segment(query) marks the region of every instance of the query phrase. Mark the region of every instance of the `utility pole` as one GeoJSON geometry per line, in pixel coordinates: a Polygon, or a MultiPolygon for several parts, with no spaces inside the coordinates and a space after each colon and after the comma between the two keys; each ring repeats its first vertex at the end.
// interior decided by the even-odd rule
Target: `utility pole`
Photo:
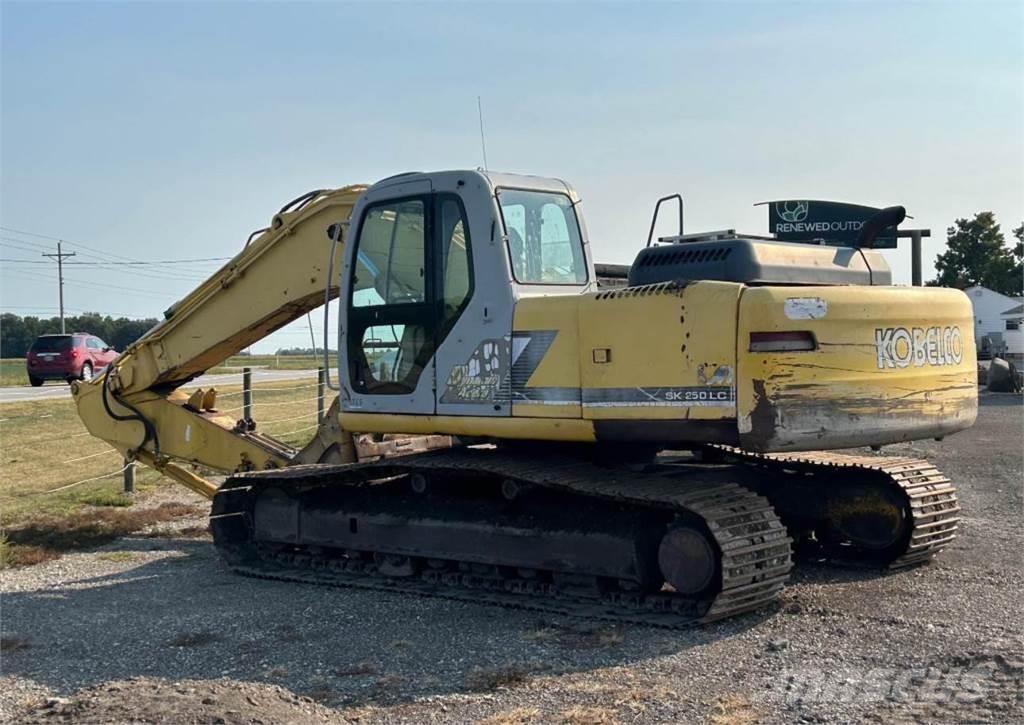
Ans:
{"type": "MultiPolygon", "coordinates": [[[[315,360],[317,354],[315,340],[311,318],[311,313],[307,312],[307,319],[311,341],[312,349],[312,354],[315,360]]],[[[326,348],[326,342],[325,345],[326,348]]]]}
{"type": "Polygon", "coordinates": [[[62,334],[66,332],[65,325],[63,297],[63,276],[62,265],[64,257],[72,257],[77,255],[74,253],[62,253],[61,242],[58,241],[57,246],[58,250],[57,254],[42,254],[42,256],[50,258],[56,258],[58,262],[59,290],[59,303],[61,330],[62,334]]]}

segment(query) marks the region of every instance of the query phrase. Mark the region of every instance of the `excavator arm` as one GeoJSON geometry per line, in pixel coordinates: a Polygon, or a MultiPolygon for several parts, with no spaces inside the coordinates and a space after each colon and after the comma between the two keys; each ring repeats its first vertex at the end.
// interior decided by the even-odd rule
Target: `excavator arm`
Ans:
{"type": "MultiPolygon", "coordinates": [[[[106,441],[129,458],[145,463],[209,498],[217,487],[182,464],[189,463],[225,473],[283,467],[295,457],[297,451],[256,431],[217,411],[215,390],[187,394],[178,388],[241,350],[338,295],[337,272],[342,261],[345,232],[352,209],[366,187],[355,185],[333,190],[317,190],[295,200],[274,216],[269,227],[253,235],[240,253],[187,296],[166,311],[164,320],[131,346],[99,376],[89,383],[74,383],[72,391],[79,414],[91,434],[106,441]]],[[[342,433],[331,415],[323,435],[341,436],[342,459],[354,457],[351,438],[342,433]]],[[[315,440],[322,445],[324,436],[319,432],[315,440]]]]}

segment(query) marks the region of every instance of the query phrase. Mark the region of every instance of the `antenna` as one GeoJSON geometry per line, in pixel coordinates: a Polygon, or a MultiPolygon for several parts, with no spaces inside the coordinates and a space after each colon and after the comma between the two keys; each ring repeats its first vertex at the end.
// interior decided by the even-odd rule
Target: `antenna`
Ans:
{"type": "Polygon", "coordinates": [[[484,170],[487,171],[488,165],[486,151],[485,137],[482,110],[482,103],[481,98],[478,94],[478,111],[480,131],[481,143],[483,158],[483,162],[484,170]]]}

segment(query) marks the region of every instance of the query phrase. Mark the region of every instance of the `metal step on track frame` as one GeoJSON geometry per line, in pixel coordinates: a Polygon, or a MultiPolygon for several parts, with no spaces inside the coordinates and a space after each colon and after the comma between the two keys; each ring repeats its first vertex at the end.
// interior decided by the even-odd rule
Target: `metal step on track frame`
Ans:
{"type": "Polygon", "coordinates": [[[736,482],[721,482],[723,471],[743,471],[743,466],[694,466],[688,471],[665,466],[648,472],[602,467],[567,456],[535,455],[528,457],[494,449],[457,448],[366,463],[331,466],[298,466],[275,471],[240,474],[227,479],[215,497],[211,518],[215,541],[234,570],[249,576],[425,595],[567,615],[674,628],[709,622],[762,608],[774,600],[783,587],[792,566],[791,539],[768,500],[736,482]],[[253,541],[253,505],[260,491],[271,486],[303,491],[324,487],[364,486],[376,481],[416,473],[432,476],[478,476],[634,506],[643,509],[699,516],[705,522],[721,554],[721,585],[714,597],[697,600],[668,590],[651,593],[608,591],[585,592],[530,578],[486,576],[470,570],[436,570],[426,567],[412,577],[389,577],[365,559],[335,557],[321,547],[270,548],[253,541]],[[700,476],[701,469],[716,471],[715,477],[700,476]]]}

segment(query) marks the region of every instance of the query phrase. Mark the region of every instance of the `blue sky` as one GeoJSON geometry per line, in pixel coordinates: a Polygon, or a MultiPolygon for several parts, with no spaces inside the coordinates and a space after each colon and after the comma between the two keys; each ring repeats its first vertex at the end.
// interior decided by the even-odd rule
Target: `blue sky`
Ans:
{"type": "MultiPolygon", "coordinates": [[[[312,188],[371,181],[405,170],[475,167],[482,164],[475,97],[482,96],[491,169],[565,177],[581,192],[597,261],[630,262],[645,239],[654,199],[677,190],[686,198],[688,231],[730,227],[766,232],[766,211],[751,204],[769,198],[833,198],[875,205],[901,204],[935,235],[925,246],[927,276],[953,219],[993,209],[1007,233],[1024,218],[1024,8],[1020,3],[864,3],[463,4],[1,3],[0,219],[0,254],[3,259],[35,259],[53,236],[85,244],[77,261],[122,258],[149,260],[231,256],[283,203],[312,188]]],[[[69,267],[66,306],[71,309],[154,317],[217,266],[213,262],[134,271],[102,266],[69,267]]],[[[55,270],[42,265],[0,263],[0,309],[13,312],[56,314],[55,270]]],[[[304,323],[287,328],[254,348],[265,351],[309,340],[304,323]]],[[[909,250],[888,253],[898,282],[909,282],[909,250]]]]}

